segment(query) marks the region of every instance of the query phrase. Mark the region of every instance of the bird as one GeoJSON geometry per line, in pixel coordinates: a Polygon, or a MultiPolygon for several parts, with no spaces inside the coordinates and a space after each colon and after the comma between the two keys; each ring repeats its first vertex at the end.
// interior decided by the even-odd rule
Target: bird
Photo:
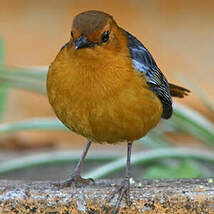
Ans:
{"type": "Polygon", "coordinates": [[[172,96],[182,98],[190,92],[188,89],[169,83],[157,65],[151,54],[148,50],[137,38],[127,31],[119,26],[113,17],[105,12],[94,10],[91,10],[82,12],[74,17],[69,41],[63,46],[49,68],[47,78],[47,91],[49,102],[57,116],[68,129],[84,137],[88,140],[79,160],[70,178],[59,185],[62,187],[74,186],[79,187],[93,183],[92,179],[88,179],[82,178],[80,174],[82,165],[92,142],[95,143],[104,143],[115,144],[119,142],[123,142],[127,144],[127,162],[125,176],[120,186],[112,192],[111,199],[118,195],[113,213],[117,213],[119,209],[121,200],[125,199],[127,204],[130,206],[130,166],[132,145],[134,141],[143,137],[158,124],[161,119],[169,119],[173,113],[172,100],[172,96]]]}

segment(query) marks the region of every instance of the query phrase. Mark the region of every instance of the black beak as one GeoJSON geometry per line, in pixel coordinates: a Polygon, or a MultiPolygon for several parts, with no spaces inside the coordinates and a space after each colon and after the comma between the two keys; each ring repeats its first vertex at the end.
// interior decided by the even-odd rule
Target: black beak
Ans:
{"type": "Polygon", "coordinates": [[[94,46],[92,42],[88,41],[86,37],[84,36],[79,37],[77,40],[76,38],[75,45],[75,50],[82,48],[85,48],[94,46]]]}

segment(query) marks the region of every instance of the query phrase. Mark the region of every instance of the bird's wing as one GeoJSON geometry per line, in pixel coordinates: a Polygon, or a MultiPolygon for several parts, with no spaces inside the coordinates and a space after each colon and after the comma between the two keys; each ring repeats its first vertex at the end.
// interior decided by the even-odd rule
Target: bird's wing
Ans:
{"type": "Polygon", "coordinates": [[[168,119],[172,114],[173,109],[172,108],[172,101],[169,89],[169,85],[167,80],[162,73],[156,64],[152,56],[139,40],[132,35],[126,31],[124,32],[127,34],[128,40],[128,46],[132,60],[136,70],[145,75],[147,82],[150,86],[150,89],[158,96],[161,101],[163,105],[163,111],[162,118],[168,119]]]}

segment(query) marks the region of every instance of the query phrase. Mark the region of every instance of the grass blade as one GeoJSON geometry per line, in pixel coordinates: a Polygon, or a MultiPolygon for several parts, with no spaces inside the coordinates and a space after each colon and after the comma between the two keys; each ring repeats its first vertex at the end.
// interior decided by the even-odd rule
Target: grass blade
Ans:
{"type": "Polygon", "coordinates": [[[14,87],[23,89],[28,90],[39,93],[46,94],[46,79],[48,68],[46,67],[36,67],[16,68],[9,68],[8,67],[0,69],[0,80],[3,82],[9,83],[10,87],[14,87]]]}
{"type": "Polygon", "coordinates": [[[153,133],[150,133],[146,136],[136,141],[141,144],[142,144],[148,148],[152,149],[153,147],[153,149],[158,148],[166,148],[172,146],[169,144],[171,143],[167,141],[161,136],[156,136],[155,131],[154,129],[153,133]]]}
{"type": "Polygon", "coordinates": [[[214,145],[214,126],[211,121],[210,121],[199,113],[193,110],[186,106],[176,103],[175,102],[174,109],[174,113],[172,119],[176,124],[178,124],[183,131],[188,133],[200,139],[208,145],[213,147],[214,145]]]}
{"type": "Polygon", "coordinates": [[[173,179],[180,178],[195,178],[202,177],[203,173],[201,173],[201,171],[194,162],[195,161],[186,160],[182,160],[177,163],[178,164],[171,166],[173,165],[160,164],[160,162],[159,160],[159,164],[155,163],[150,166],[143,172],[142,177],[142,178],[149,179],[162,179],[169,178],[173,179]]]}
{"type": "Polygon", "coordinates": [[[4,67],[1,72],[3,74],[11,77],[22,78],[27,78],[37,80],[46,81],[47,71],[48,73],[48,69],[47,67],[41,68],[43,67],[4,67]]]}
{"type": "Polygon", "coordinates": [[[7,99],[9,90],[8,84],[4,83],[1,83],[0,81],[0,121],[2,121],[6,107],[7,103],[7,99]]]}
{"type": "Polygon", "coordinates": [[[28,90],[34,92],[45,94],[46,94],[46,86],[45,81],[30,79],[31,78],[26,78],[18,77],[10,75],[6,75],[4,72],[3,74],[0,70],[0,81],[7,83],[10,87],[13,87],[28,90]]]}
{"type": "Polygon", "coordinates": [[[23,121],[16,122],[12,122],[1,124],[0,125],[0,133],[10,133],[19,131],[34,130],[62,130],[66,131],[68,129],[56,118],[32,118],[34,119],[21,120],[23,121]]]}
{"type": "MultiPolygon", "coordinates": [[[[55,151],[49,152],[51,151],[47,152],[44,152],[36,154],[27,155],[19,158],[15,158],[9,161],[2,162],[0,166],[0,174],[2,174],[11,171],[27,168],[44,165],[50,164],[71,162],[78,161],[80,157],[81,151],[55,151]]],[[[87,161],[111,161],[117,158],[118,156],[118,152],[105,152],[105,153],[96,151],[98,152],[90,152],[87,156],[87,161]]]]}
{"type": "MultiPolygon", "coordinates": [[[[4,113],[6,106],[7,102],[8,90],[9,92],[8,84],[4,82],[1,82],[0,80],[0,122],[3,119],[4,113]]],[[[0,74],[1,72],[1,68],[3,67],[4,59],[4,45],[2,40],[0,38],[0,74]]]]}
{"type": "Polygon", "coordinates": [[[0,68],[1,68],[4,62],[4,44],[2,39],[0,37],[0,68]]]}
{"type": "MultiPolygon", "coordinates": [[[[213,152],[189,149],[166,148],[165,148],[163,149],[157,149],[149,151],[145,151],[133,154],[132,156],[132,160],[131,161],[132,165],[143,164],[167,158],[194,159],[201,160],[214,163],[214,156],[213,152]]],[[[126,158],[121,158],[119,159],[111,162],[101,167],[91,171],[91,172],[85,174],[84,177],[90,177],[95,179],[102,178],[116,171],[125,167],[126,165],[126,158]]]]}

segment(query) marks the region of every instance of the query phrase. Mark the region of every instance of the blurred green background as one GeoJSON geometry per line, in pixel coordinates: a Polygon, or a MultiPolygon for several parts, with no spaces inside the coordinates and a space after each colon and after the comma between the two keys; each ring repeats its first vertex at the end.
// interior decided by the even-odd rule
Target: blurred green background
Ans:
{"type": "MultiPolygon", "coordinates": [[[[190,89],[192,93],[184,99],[175,101],[183,104],[181,105],[176,103],[174,116],[168,121],[162,120],[159,126],[155,129],[144,139],[139,140],[134,146],[132,174],[138,178],[151,178],[204,177],[213,176],[214,146],[214,107],[213,100],[214,36],[213,17],[214,2],[210,0],[205,2],[194,0],[187,1],[181,0],[122,0],[116,1],[80,0],[44,1],[22,0],[10,2],[5,0],[0,0],[0,121],[0,178],[39,180],[65,178],[72,170],[72,163],[76,162],[86,139],[65,130],[62,124],[54,118],[54,114],[45,95],[45,81],[48,65],[52,62],[62,45],[69,40],[71,26],[73,17],[80,12],[92,9],[102,10],[113,15],[118,24],[139,38],[152,54],[160,68],[170,82],[182,85],[190,89]]],[[[89,153],[88,163],[85,167],[85,175],[96,178],[121,176],[121,169],[125,166],[126,146],[122,143],[115,146],[109,145],[93,145],[89,153]]]]}

